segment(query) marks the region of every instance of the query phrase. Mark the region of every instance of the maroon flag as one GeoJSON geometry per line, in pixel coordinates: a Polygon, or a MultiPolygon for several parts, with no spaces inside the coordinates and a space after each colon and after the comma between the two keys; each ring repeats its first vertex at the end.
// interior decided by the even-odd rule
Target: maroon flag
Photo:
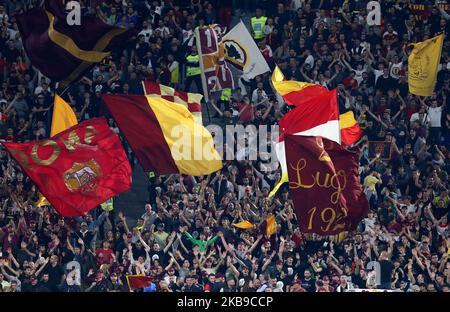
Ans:
{"type": "Polygon", "coordinates": [[[61,0],[46,0],[44,7],[36,7],[15,16],[25,50],[33,65],[47,77],[59,82],[61,86],[67,85],[76,80],[97,63],[102,62],[105,57],[109,56],[112,49],[121,45],[133,36],[137,31],[133,29],[127,29],[109,25],[105,23],[99,18],[91,16],[81,16],[81,25],[68,25],[65,9],[61,0]]]}
{"type": "Polygon", "coordinates": [[[202,68],[203,87],[204,89],[205,99],[207,99],[211,92],[219,91],[228,88],[234,88],[234,82],[232,73],[227,64],[225,58],[225,51],[222,41],[222,37],[226,29],[216,24],[205,27],[197,28],[195,32],[197,43],[198,52],[200,57],[200,64],[202,68]]]}
{"type": "Polygon", "coordinates": [[[346,181],[346,174],[345,170],[336,170],[330,156],[325,149],[322,137],[313,137],[290,135],[285,135],[286,158],[287,162],[290,190],[293,198],[295,210],[299,224],[300,230],[305,233],[316,233],[322,235],[333,235],[341,232],[347,229],[349,226],[347,219],[346,203],[343,193],[343,187],[346,181]]]}
{"type": "Polygon", "coordinates": [[[359,152],[345,149],[341,146],[330,140],[323,139],[325,147],[325,149],[331,158],[333,162],[336,171],[344,170],[346,173],[346,182],[343,188],[343,195],[346,201],[347,215],[346,219],[348,222],[347,224],[349,228],[346,230],[355,230],[360,221],[366,216],[369,210],[369,204],[361,186],[359,179],[359,152]]]}
{"type": "Polygon", "coordinates": [[[130,289],[137,289],[149,287],[151,285],[152,279],[151,277],[143,275],[126,275],[126,278],[130,289]]]}

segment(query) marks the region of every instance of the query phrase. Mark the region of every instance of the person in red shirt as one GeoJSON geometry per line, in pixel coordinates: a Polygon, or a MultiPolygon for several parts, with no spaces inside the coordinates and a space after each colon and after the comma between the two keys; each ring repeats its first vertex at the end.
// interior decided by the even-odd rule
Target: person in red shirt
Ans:
{"type": "Polygon", "coordinates": [[[110,248],[110,244],[108,241],[104,241],[102,245],[102,248],[97,248],[95,252],[95,253],[97,257],[97,264],[99,265],[106,264],[110,264],[111,262],[114,258],[113,252],[110,248]]]}
{"type": "Polygon", "coordinates": [[[349,76],[344,79],[343,80],[343,84],[344,86],[347,90],[353,88],[351,89],[355,89],[358,87],[358,83],[356,79],[355,78],[355,72],[353,71],[351,71],[350,76],[349,76]]]}
{"type": "Polygon", "coordinates": [[[247,95],[243,97],[243,101],[239,103],[238,102],[239,115],[240,113],[239,118],[241,123],[249,123],[253,121],[254,117],[254,107],[253,103],[251,103],[248,95],[247,95]]]}

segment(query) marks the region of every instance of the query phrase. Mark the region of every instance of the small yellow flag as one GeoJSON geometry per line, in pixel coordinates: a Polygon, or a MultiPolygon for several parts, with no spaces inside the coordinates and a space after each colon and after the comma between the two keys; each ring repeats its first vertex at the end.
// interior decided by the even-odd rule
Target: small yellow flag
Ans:
{"type": "Polygon", "coordinates": [[[238,223],[233,224],[234,227],[242,229],[250,229],[254,228],[254,225],[250,222],[246,220],[245,220],[243,221],[242,221],[238,223]]]}
{"type": "Polygon", "coordinates": [[[50,135],[51,137],[77,124],[78,123],[75,114],[69,104],[64,101],[59,95],[55,95],[53,112],[51,130],[50,135]]]}
{"type": "Polygon", "coordinates": [[[330,240],[337,244],[341,244],[347,237],[348,236],[348,232],[346,231],[339,233],[330,237],[330,240]]]}
{"type": "Polygon", "coordinates": [[[266,227],[266,235],[269,236],[270,236],[276,233],[277,229],[277,225],[276,222],[275,217],[273,214],[266,219],[267,224],[266,227]]]}
{"type": "Polygon", "coordinates": [[[423,96],[432,96],[436,82],[438,67],[440,61],[444,38],[443,34],[440,35],[422,42],[411,44],[413,45],[413,49],[408,59],[408,78],[409,92],[416,95],[423,96]]]}
{"type": "Polygon", "coordinates": [[[37,202],[34,204],[38,207],[46,206],[50,206],[50,204],[46,198],[41,194],[39,194],[39,198],[37,202]]]}
{"type": "Polygon", "coordinates": [[[298,92],[308,87],[312,87],[317,86],[316,84],[305,82],[301,82],[290,80],[285,80],[285,78],[281,70],[277,65],[273,72],[272,77],[272,82],[273,86],[278,93],[282,96],[284,96],[290,93],[294,92],[298,92]]]}

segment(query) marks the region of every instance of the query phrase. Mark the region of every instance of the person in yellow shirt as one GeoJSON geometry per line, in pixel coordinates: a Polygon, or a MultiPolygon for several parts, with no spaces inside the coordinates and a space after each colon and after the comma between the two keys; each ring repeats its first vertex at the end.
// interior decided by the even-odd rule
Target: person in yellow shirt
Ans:
{"type": "Polygon", "coordinates": [[[372,197],[373,196],[374,197],[374,201],[376,202],[378,197],[377,194],[376,185],[381,183],[382,181],[380,177],[380,173],[376,172],[377,171],[372,171],[370,175],[367,176],[364,180],[364,192],[369,202],[369,204],[372,197]]]}

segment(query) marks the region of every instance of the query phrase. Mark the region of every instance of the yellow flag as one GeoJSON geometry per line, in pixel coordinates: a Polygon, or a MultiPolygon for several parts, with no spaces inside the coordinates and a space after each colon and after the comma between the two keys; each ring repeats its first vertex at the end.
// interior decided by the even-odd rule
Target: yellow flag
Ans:
{"type": "Polygon", "coordinates": [[[243,221],[242,221],[238,223],[233,224],[234,227],[242,229],[250,229],[254,228],[254,225],[250,222],[246,220],[245,220],[243,221]]]}
{"type": "Polygon", "coordinates": [[[77,124],[78,123],[75,114],[68,103],[65,102],[62,98],[57,95],[55,95],[53,112],[51,130],[50,135],[51,137],[77,124]]]}
{"type": "Polygon", "coordinates": [[[273,214],[266,219],[267,224],[266,227],[266,235],[270,236],[276,233],[277,229],[277,225],[276,222],[275,217],[273,214]]]}
{"type": "Polygon", "coordinates": [[[35,203],[36,207],[46,206],[50,206],[50,204],[46,198],[41,194],[39,194],[39,198],[37,202],[35,203]]]}
{"type": "Polygon", "coordinates": [[[433,38],[417,43],[413,44],[413,49],[408,60],[408,84],[410,93],[421,96],[432,96],[436,82],[438,67],[440,61],[444,38],[443,33],[433,38]]]}
{"type": "Polygon", "coordinates": [[[298,92],[308,87],[314,87],[318,85],[306,82],[301,82],[290,80],[285,80],[285,78],[282,72],[278,66],[277,65],[274,71],[273,70],[272,79],[272,83],[277,92],[282,96],[285,96],[293,92],[298,92]]]}
{"type": "Polygon", "coordinates": [[[347,237],[348,236],[348,232],[346,231],[339,233],[330,237],[330,240],[337,244],[341,244],[347,237]]]}

